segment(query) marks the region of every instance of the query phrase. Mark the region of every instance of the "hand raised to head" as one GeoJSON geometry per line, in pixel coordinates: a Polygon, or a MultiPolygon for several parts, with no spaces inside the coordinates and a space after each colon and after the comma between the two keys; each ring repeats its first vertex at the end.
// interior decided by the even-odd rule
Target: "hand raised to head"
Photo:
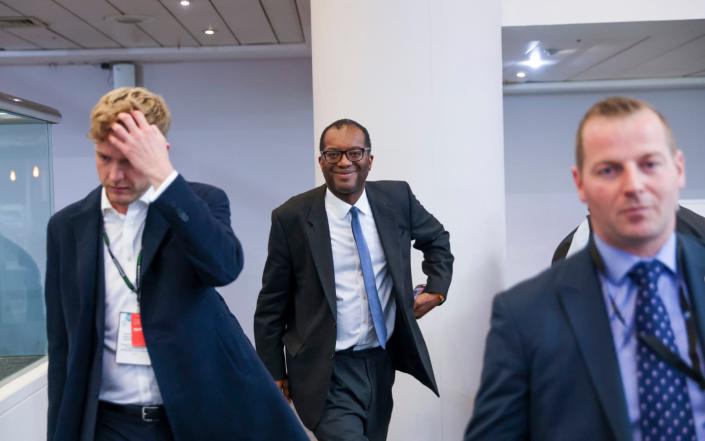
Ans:
{"type": "Polygon", "coordinates": [[[111,127],[107,140],[122,152],[136,170],[147,176],[153,188],[158,188],[174,169],[168,155],[169,143],[156,125],[150,124],[140,110],[134,110],[129,113],[120,113],[111,127]]]}

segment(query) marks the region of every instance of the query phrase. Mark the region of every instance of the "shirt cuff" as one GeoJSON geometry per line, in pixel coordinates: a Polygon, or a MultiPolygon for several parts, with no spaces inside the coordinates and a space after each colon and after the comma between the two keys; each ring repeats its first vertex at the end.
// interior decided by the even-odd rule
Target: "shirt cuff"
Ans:
{"type": "Polygon", "coordinates": [[[152,194],[150,198],[149,203],[151,203],[155,201],[169,186],[178,176],[178,173],[175,169],[162,183],[152,194]]]}

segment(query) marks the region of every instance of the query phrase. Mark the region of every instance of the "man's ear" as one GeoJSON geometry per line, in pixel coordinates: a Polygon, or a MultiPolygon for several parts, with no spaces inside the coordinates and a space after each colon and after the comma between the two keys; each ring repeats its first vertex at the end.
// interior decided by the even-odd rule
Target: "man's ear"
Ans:
{"type": "Polygon", "coordinates": [[[573,180],[577,190],[579,198],[582,202],[586,202],[585,196],[584,189],[583,177],[580,170],[576,166],[572,166],[572,172],[573,180]]]}
{"type": "Polygon", "coordinates": [[[683,189],[686,184],[685,159],[683,152],[679,148],[676,152],[674,156],[674,163],[677,171],[678,187],[679,189],[683,189]]]}

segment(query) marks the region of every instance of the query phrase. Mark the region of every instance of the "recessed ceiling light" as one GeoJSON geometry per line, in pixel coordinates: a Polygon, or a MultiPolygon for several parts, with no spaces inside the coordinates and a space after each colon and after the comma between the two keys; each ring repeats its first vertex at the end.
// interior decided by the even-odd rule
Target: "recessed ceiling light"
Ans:
{"type": "Polygon", "coordinates": [[[204,33],[205,34],[211,36],[215,34],[216,32],[215,28],[209,27],[207,29],[203,31],[204,33]]]}
{"type": "Polygon", "coordinates": [[[32,175],[34,178],[38,178],[40,174],[40,171],[38,166],[36,165],[34,165],[32,169],[32,175]]]}
{"type": "Polygon", "coordinates": [[[520,71],[516,73],[516,77],[520,78],[524,78],[526,77],[526,73],[522,71],[520,71]]]}
{"type": "Polygon", "coordinates": [[[191,2],[188,0],[181,0],[180,3],[180,5],[185,7],[189,6],[191,2]]]}
{"type": "Polygon", "coordinates": [[[22,100],[18,98],[12,98],[12,101],[17,102],[22,102],[22,100]]]}
{"type": "Polygon", "coordinates": [[[17,178],[15,170],[11,170],[10,172],[10,176],[9,177],[11,182],[15,182],[17,178]]]}

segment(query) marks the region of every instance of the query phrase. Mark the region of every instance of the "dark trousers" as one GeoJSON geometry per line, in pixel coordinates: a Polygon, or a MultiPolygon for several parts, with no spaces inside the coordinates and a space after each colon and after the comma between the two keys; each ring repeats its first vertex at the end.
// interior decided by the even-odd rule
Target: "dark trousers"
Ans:
{"type": "Polygon", "coordinates": [[[388,352],[380,348],[368,349],[370,350],[356,351],[348,350],[335,353],[333,374],[322,418],[314,432],[319,441],[385,441],[393,407],[392,387],[394,382],[395,374],[388,352]]]}
{"type": "Polygon", "coordinates": [[[148,422],[142,421],[141,417],[132,415],[127,415],[110,410],[99,405],[97,414],[96,429],[94,441],[173,441],[173,436],[167,420],[163,418],[156,422],[148,422]]]}

